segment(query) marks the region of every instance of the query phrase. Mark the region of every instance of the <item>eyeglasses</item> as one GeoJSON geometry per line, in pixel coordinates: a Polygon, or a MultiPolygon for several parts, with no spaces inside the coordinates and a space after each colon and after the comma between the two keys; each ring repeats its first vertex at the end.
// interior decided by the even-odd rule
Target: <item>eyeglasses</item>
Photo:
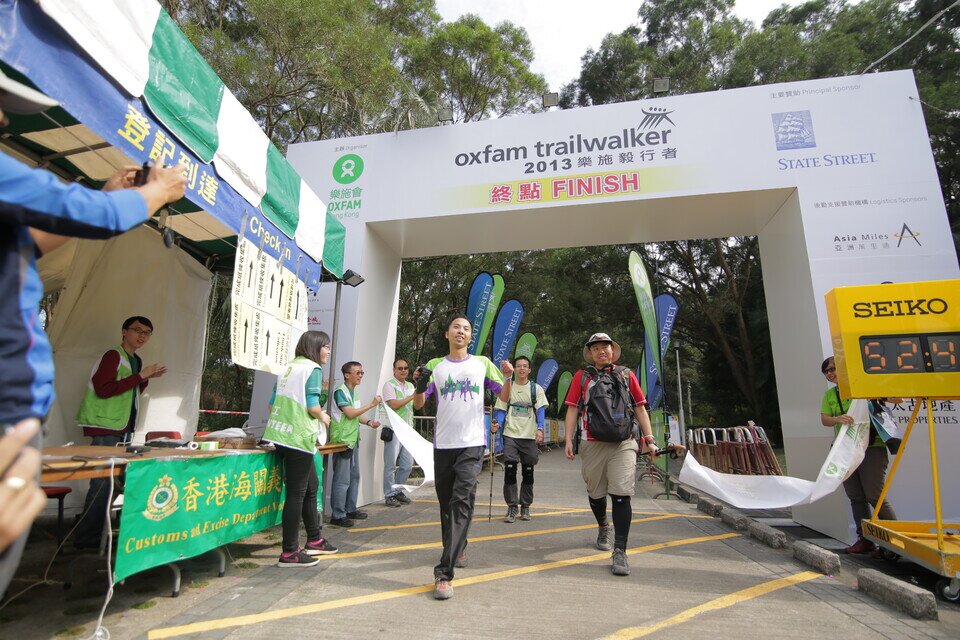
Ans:
{"type": "Polygon", "coordinates": [[[836,368],[834,367],[830,367],[824,370],[824,374],[832,373],[836,372],[836,368]]]}
{"type": "Polygon", "coordinates": [[[153,331],[151,330],[143,330],[137,327],[134,327],[127,330],[132,331],[142,336],[149,337],[152,335],[153,331]]]}
{"type": "Polygon", "coordinates": [[[409,366],[399,366],[398,365],[397,370],[404,371],[409,370],[409,366]]]}
{"type": "Polygon", "coordinates": [[[362,370],[358,371],[357,370],[356,374],[361,376],[365,374],[366,373],[362,370]]]}

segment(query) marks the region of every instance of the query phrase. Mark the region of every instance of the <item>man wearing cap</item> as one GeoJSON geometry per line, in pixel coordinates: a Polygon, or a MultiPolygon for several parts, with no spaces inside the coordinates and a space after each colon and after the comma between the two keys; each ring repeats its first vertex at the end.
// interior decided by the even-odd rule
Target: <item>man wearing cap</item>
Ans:
{"type": "Polygon", "coordinates": [[[574,434],[579,417],[582,425],[582,439],[579,450],[583,478],[587,486],[589,502],[599,526],[596,547],[601,550],[611,550],[606,495],[610,494],[612,503],[614,538],[611,570],[614,575],[630,575],[626,555],[627,542],[632,516],[631,497],[634,493],[637,458],[640,448],[636,438],[641,438],[653,456],[658,451],[645,405],[646,400],[636,377],[630,370],[616,365],[622,349],[607,333],[594,333],[586,343],[583,352],[584,361],[593,365],[575,372],[565,400],[567,411],[565,418],[565,454],[568,459],[574,460],[574,434]],[[619,441],[599,440],[591,434],[588,415],[595,415],[589,411],[591,390],[602,387],[607,389],[616,388],[610,381],[623,384],[630,396],[623,399],[632,405],[633,415],[640,428],[639,435],[632,429],[619,441]]]}
{"type": "MultiPolygon", "coordinates": [[[[156,209],[183,196],[186,181],[178,168],[154,168],[146,185],[129,189],[136,167],[126,167],[108,180],[104,188],[108,193],[88,189],[78,184],[64,184],[44,169],[33,169],[0,152],[0,299],[6,300],[0,316],[0,425],[5,434],[0,441],[0,530],[5,538],[18,538],[0,558],[0,591],[2,595],[18,563],[29,525],[46,501],[38,485],[40,456],[31,450],[40,448],[39,422],[47,413],[53,401],[53,362],[51,348],[39,321],[39,305],[44,287],[36,270],[35,255],[52,250],[67,240],[63,236],[103,239],[139,226],[156,209]],[[28,471],[22,467],[24,459],[34,460],[28,471]],[[15,500],[6,495],[10,491],[17,496],[15,500]]],[[[0,72],[0,129],[8,124],[6,113],[36,114],[57,104],[54,100],[0,72]]]]}

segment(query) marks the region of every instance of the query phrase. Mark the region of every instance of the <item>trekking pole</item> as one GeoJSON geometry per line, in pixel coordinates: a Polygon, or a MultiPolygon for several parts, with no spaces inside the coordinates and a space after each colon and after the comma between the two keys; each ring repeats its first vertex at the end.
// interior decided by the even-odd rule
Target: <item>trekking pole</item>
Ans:
{"type": "MultiPolygon", "coordinates": [[[[494,471],[494,442],[493,431],[491,427],[490,434],[490,443],[489,447],[490,451],[490,458],[489,462],[490,470],[490,490],[488,504],[488,523],[492,521],[492,499],[493,493],[494,471]]],[[[491,426],[493,418],[492,413],[491,414],[491,426]]]]}

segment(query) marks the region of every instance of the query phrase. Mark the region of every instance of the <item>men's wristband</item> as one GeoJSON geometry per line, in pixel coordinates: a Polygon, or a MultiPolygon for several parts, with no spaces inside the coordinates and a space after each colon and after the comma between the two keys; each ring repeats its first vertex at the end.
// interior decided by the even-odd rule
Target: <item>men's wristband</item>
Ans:
{"type": "Polygon", "coordinates": [[[651,435],[644,435],[642,440],[646,443],[655,443],[656,441],[655,437],[651,435]]]}

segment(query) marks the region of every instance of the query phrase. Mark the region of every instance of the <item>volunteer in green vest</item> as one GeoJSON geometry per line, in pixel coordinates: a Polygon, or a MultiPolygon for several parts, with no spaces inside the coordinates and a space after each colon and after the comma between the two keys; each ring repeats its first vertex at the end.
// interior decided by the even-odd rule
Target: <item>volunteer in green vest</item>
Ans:
{"type": "MultiPolygon", "coordinates": [[[[139,395],[146,389],[149,379],[162,376],[167,368],[159,364],[152,364],[145,367],[136,352],[143,347],[153,334],[153,323],[143,316],[133,316],[123,322],[120,345],[104,353],[92,370],[85,393],[76,417],[77,424],[83,428],[84,435],[90,437],[92,446],[116,446],[127,441],[131,433],[135,430],[139,406],[139,395]]],[[[109,479],[93,478],[90,483],[80,522],[77,527],[74,542],[75,548],[99,548],[109,497],[109,479]]]]}
{"type": "Polygon", "coordinates": [[[271,403],[270,414],[262,439],[274,444],[284,463],[284,477],[286,496],[282,517],[282,552],[278,561],[278,567],[293,568],[315,566],[320,560],[313,556],[334,554],[339,550],[322,536],[322,521],[317,508],[317,497],[319,482],[315,466],[318,445],[326,442],[330,418],[322,407],[322,366],[329,360],[331,345],[329,336],[323,331],[307,331],[299,338],[294,357],[279,377],[271,403]],[[302,518],[308,541],[302,549],[299,545],[299,530],[302,518]]]}
{"type": "Polygon", "coordinates": [[[334,463],[331,510],[332,510],[331,524],[343,527],[352,527],[357,519],[367,519],[367,513],[358,510],[357,503],[360,476],[359,461],[359,423],[375,428],[380,427],[380,422],[363,418],[364,414],[380,405],[382,399],[379,395],[365,405],[361,405],[356,389],[361,382],[364,374],[362,366],[359,362],[352,361],[344,364],[341,369],[345,382],[334,391],[334,407],[331,426],[331,443],[347,444],[348,450],[333,455],[334,463]]]}
{"type": "MultiPolygon", "coordinates": [[[[413,458],[409,452],[399,441],[389,427],[384,427],[381,433],[381,438],[384,442],[384,458],[383,489],[386,507],[398,507],[412,502],[399,486],[406,482],[412,470],[413,458]]],[[[383,385],[382,394],[386,404],[397,413],[411,428],[414,423],[413,399],[415,387],[407,378],[410,372],[408,361],[398,357],[393,364],[393,377],[383,385]]]]}
{"type": "Polygon", "coordinates": [[[530,506],[533,500],[534,466],[539,462],[539,445],[543,443],[545,423],[546,394],[543,388],[530,379],[531,363],[527,356],[518,356],[514,361],[514,377],[509,404],[497,398],[491,427],[494,434],[500,425],[504,425],[504,478],[503,495],[508,508],[504,521],[513,524],[518,514],[521,520],[530,520],[530,506]],[[517,465],[521,465],[522,481],[518,492],[517,479],[517,465]]]}
{"type": "MultiPolygon", "coordinates": [[[[889,458],[885,444],[871,424],[869,439],[863,461],[843,483],[844,489],[850,502],[858,540],[844,550],[850,554],[862,554],[874,551],[874,544],[862,536],[861,520],[870,518],[870,509],[876,505],[883,487],[889,458]]],[[[833,386],[825,391],[821,405],[821,424],[826,427],[833,427],[835,435],[845,426],[853,424],[854,418],[847,414],[851,401],[841,397],[838,386],[833,386]]],[[[830,356],[821,364],[821,371],[829,383],[837,385],[836,367],[834,357],[830,356]]],[[[879,510],[879,518],[885,520],[895,520],[896,516],[887,498],[879,510]]],[[[897,403],[901,399],[890,399],[897,403]]]]}

